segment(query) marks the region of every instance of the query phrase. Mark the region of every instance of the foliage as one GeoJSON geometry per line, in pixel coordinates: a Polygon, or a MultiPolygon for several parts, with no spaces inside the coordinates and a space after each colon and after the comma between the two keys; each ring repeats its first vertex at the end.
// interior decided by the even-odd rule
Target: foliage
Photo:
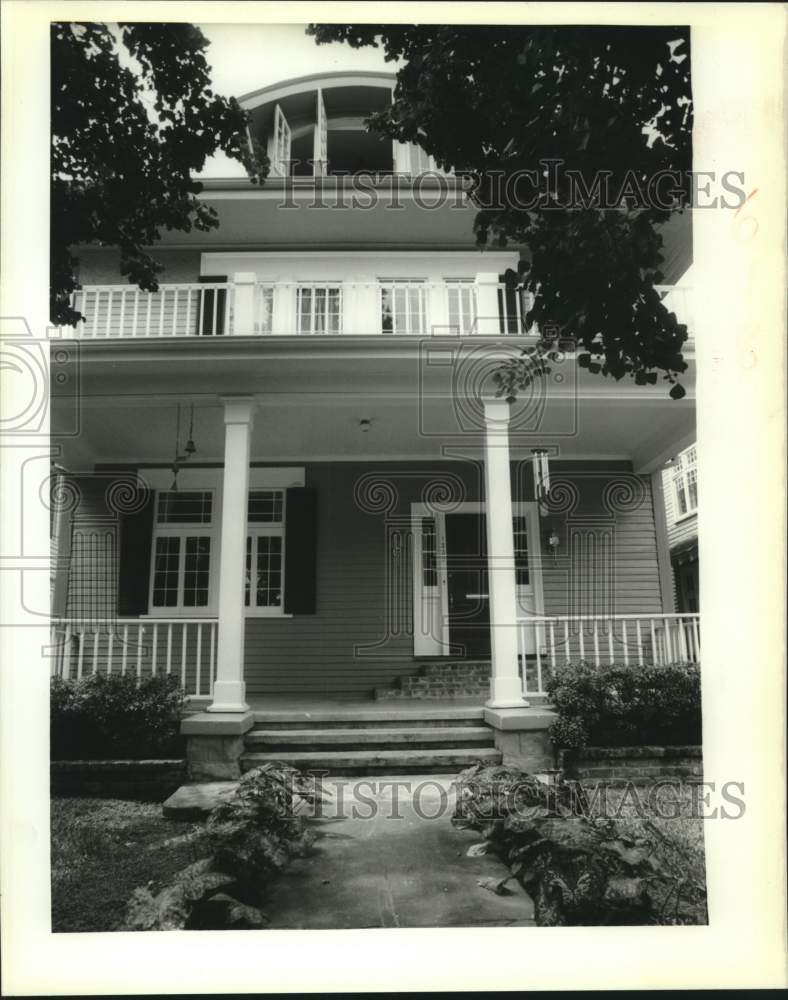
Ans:
{"type": "Polygon", "coordinates": [[[457,826],[479,830],[484,838],[483,847],[498,854],[534,900],[536,921],[539,926],[583,925],[697,924],[706,922],[705,885],[682,870],[664,864],[657,843],[662,834],[647,826],[648,836],[633,838],[611,819],[593,817],[582,789],[576,783],[560,781],[551,787],[514,768],[475,766],[459,774],[456,812],[452,822],[457,826]]]}
{"type": "MultiPolygon", "coordinates": [[[[393,104],[369,119],[369,126],[400,141],[418,143],[443,168],[473,177],[472,200],[479,208],[474,227],[480,245],[526,245],[529,254],[519,273],[508,276],[536,296],[526,322],[539,324],[545,352],[559,339],[577,342],[580,364],[592,372],[654,385],[661,371],[676,399],[686,394],[677,379],[686,368],[681,351],[688,331],[663,304],[654,286],[662,281],[662,239],[657,226],[691,202],[692,104],[688,29],[679,27],[502,26],[329,24],[309,26],[318,43],[344,41],[355,47],[382,46],[386,59],[404,61],[398,72],[393,104]]],[[[499,371],[499,391],[510,398],[534,377],[531,365],[514,360],[499,371]]]]}
{"type": "Polygon", "coordinates": [[[197,197],[203,186],[191,177],[217,149],[244,164],[253,182],[263,182],[269,167],[268,158],[247,130],[248,116],[235,100],[216,95],[211,88],[210,68],[204,55],[208,42],[196,26],[184,23],[54,23],[51,30],[51,323],[71,325],[81,317],[69,306],[69,296],[78,285],[78,246],[90,244],[120,248],[121,272],[142,289],[155,291],[161,266],[146,250],[160,239],[161,230],[208,230],[218,225],[217,214],[197,197]]]}
{"type": "Polygon", "coordinates": [[[178,758],[183,752],[179,731],[184,699],[178,679],[170,675],[143,678],[138,684],[135,676],[114,674],[109,676],[97,674],[78,680],[52,678],[50,696],[50,756],[52,760],[178,758]]]}
{"type": "Polygon", "coordinates": [[[558,717],[551,727],[550,738],[560,747],[656,745],[696,745],[701,743],[700,665],[679,663],[664,665],[625,666],[620,664],[596,666],[582,662],[558,668],[548,682],[547,691],[558,717]]]}
{"type": "Polygon", "coordinates": [[[180,872],[169,885],[155,895],[146,888],[137,888],[128,902],[125,927],[130,930],[207,929],[253,928],[263,926],[268,920],[259,907],[266,882],[287,866],[292,858],[308,854],[314,839],[298,810],[300,802],[313,803],[318,795],[314,780],[285,764],[270,762],[245,774],[233,795],[214,808],[208,818],[203,843],[212,854],[180,872]]]}

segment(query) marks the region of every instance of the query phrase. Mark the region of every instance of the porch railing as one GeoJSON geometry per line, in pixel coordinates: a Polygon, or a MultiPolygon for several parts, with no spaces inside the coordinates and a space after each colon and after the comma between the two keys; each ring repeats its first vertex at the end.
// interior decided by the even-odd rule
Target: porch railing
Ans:
{"type": "MultiPolygon", "coordinates": [[[[237,285],[232,282],[161,284],[157,293],[144,292],[131,285],[86,285],[72,295],[72,306],[86,318],[75,327],[62,329],[63,334],[83,339],[164,338],[238,336],[382,335],[387,336],[535,336],[538,329],[526,327],[525,317],[530,307],[530,295],[522,289],[496,283],[470,280],[423,281],[388,279],[370,282],[322,281],[318,282],[260,281],[250,285],[237,285]]],[[[683,322],[691,323],[689,289],[681,286],[657,286],[665,304],[683,322]]]]}
{"type": "Polygon", "coordinates": [[[51,629],[52,673],[64,679],[77,679],[96,674],[134,675],[138,680],[148,676],[173,675],[178,677],[187,696],[211,696],[216,670],[217,619],[131,619],[119,618],[110,620],[53,619],[51,629]]]}
{"type": "Polygon", "coordinates": [[[229,283],[161,284],[157,293],[144,292],[131,285],[86,285],[72,295],[72,306],[85,317],[76,327],[61,328],[62,334],[80,339],[135,339],[230,336],[311,336],[320,335],[447,336],[501,335],[520,336],[536,333],[524,324],[529,302],[524,292],[501,284],[466,281],[431,282],[391,279],[372,282],[322,281],[318,282],[262,281],[246,287],[229,283]]]}
{"type": "Polygon", "coordinates": [[[700,663],[699,614],[670,614],[597,616],[592,615],[532,616],[518,621],[518,635],[524,695],[545,694],[547,679],[559,665],[587,661],[598,667],[604,662],[628,665],[661,665],[677,662],[700,663]]]}

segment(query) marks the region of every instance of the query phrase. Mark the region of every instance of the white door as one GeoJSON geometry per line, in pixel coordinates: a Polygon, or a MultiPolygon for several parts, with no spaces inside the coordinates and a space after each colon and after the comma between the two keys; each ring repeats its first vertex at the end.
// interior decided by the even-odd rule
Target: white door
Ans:
{"type": "MultiPolygon", "coordinates": [[[[432,511],[423,504],[412,504],[412,519],[414,564],[413,589],[414,610],[413,614],[414,656],[440,656],[450,654],[446,535],[446,514],[432,511]]],[[[518,618],[544,614],[538,508],[535,503],[514,503],[513,508],[513,530],[518,618]]],[[[456,506],[456,513],[484,513],[486,505],[478,503],[463,503],[456,506]]],[[[524,629],[525,655],[534,655],[536,650],[534,629],[524,629]]]]}

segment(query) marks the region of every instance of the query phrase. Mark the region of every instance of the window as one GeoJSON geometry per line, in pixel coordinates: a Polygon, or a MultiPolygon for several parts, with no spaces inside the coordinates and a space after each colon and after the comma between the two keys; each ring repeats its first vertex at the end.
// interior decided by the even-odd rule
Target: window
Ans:
{"type": "Polygon", "coordinates": [[[246,565],[245,604],[247,608],[261,610],[282,610],[283,603],[284,572],[283,568],[284,544],[285,490],[253,490],[249,492],[248,509],[248,531],[246,551],[246,565]]]}
{"type": "Polygon", "coordinates": [[[529,575],[528,556],[527,521],[527,516],[514,516],[513,521],[513,529],[515,564],[516,586],[528,586],[530,581],[529,575]]]}
{"type": "Polygon", "coordinates": [[[476,327],[476,287],[473,281],[469,279],[446,281],[447,288],[449,324],[453,332],[459,335],[473,333],[476,327]]]}
{"type": "Polygon", "coordinates": [[[287,121],[278,103],[275,108],[273,137],[271,152],[271,171],[273,175],[283,176],[289,174],[291,155],[291,131],[287,121]]]}
{"type": "Polygon", "coordinates": [[[421,518],[421,554],[422,586],[426,588],[437,587],[438,583],[436,536],[435,518],[421,518]]]}
{"type": "Polygon", "coordinates": [[[336,285],[306,285],[297,287],[297,296],[298,334],[341,334],[341,320],[342,310],[341,287],[336,285]]]}
{"type": "Polygon", "coordinates": [[[208,608],[210,601],[210,585],[213,507],[213,492],[207,491],[158,491],[156,502],[156,521],[154,531],[150,606],[154,609],[169,609],[173,611],[185,611],[208,608]]]}
{"type": "MultiPolygon", "coordinates": [[[[162,491],[156,497],[149,608],[152,614],[206,614],[216,607],[218,581],[214,577],[219,528],[218,510],[212,490],[162,491]]],[[[246,561],[245,607],[252,613],[266,614],[279,613],[284,609],[284,570],[286,489],[251,489],[248,495],[246,561]]]]}
{"type": "Polygon", "coordinates": [[[381,322],[383,334],[427,334],[426,288],[423,281],[393,280],[384,280],[380,282],[381,292],[381,322]]]}
{"type": "Polygon", "coordinates": [[[676,517],[679,518],[696,510],[698,497],[697,486],[696,447],[693,446],[678,455],[674,462],[673,477],[673,484],[676,508],[676,517]]]}

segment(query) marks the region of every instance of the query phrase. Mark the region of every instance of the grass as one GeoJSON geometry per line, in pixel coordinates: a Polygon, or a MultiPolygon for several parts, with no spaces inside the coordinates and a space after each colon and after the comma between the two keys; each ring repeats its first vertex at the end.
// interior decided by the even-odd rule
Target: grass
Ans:
{"type": "Polygon", "coordinates": [[[57,932],[109,931],[118,929],[123,920],[127,900],[136,886],[146,886],[156,893],[179,870],[202,857],[201,847],[203,824],[163,819],[160,804],[104,799],[74,798],[54,798],[51,802],[51,851],[52,931],[57,932]]]}

